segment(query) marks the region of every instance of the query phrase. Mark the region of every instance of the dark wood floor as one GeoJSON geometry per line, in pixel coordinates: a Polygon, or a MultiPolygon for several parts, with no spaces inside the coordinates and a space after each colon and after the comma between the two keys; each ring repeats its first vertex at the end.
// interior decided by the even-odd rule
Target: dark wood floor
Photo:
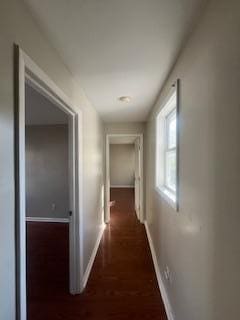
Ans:
{"type": "Polygon", "coordinates": [[[137,319],[166,320],[167,318],[158,288],[144,226],[139,223],[134,212],[134,198],[133,189],[111,189],[111,200],[116,200],[116,204],[111,210],[111,223],[106,227],[93,267],[86,289],[82,295],[72,296],[68,293],[68,226],[63,224],[42,224],[28,223],[28,320],[35,320],[86,320],[108,320],[113,319],[118,320],[137,319]]]}

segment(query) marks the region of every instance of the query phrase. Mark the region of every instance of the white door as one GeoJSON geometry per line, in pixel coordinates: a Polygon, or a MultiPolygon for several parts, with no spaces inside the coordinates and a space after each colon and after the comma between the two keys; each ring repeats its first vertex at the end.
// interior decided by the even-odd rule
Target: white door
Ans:
{"type": "Polygon", "coordinates": [[[137,138],[135,141],[135,209],[138,219],[140,219],[140,193],[141,179],[140,160],[140,138],[137,138]]]}

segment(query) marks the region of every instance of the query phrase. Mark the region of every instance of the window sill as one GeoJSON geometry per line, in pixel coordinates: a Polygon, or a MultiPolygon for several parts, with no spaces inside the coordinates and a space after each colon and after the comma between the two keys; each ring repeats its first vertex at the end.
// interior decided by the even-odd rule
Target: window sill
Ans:
{"type": "Polygon", "coordinates": [[[176,196],[174,195],[165,188],[164,187],[160,188],[159,187],[155,187],[156,191],[158,192],[161,197],[162,198],[176,211],[178,211],[177,205],[176,196]]]}

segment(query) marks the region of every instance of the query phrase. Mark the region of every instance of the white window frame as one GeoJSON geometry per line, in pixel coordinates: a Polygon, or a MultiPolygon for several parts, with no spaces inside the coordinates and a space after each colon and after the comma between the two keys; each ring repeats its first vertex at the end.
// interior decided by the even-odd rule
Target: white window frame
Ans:
{"type": "Polygon", "coordinates": [[[168,143],[169,133],[169,124],[172,117],[175,116],[176,118],[176,107],[170,111],[165,117],[165,133],[164,154],[164,188],[165,188],[170,192],[175,194],[176,192],[176,190],[174,190],[168,185],[167,180],[167,164],[166,166],[167,158],[167,154],[171,152],[173,152],[177,153],[177,142],[175,146],[176,147],[169,147],[168,143]]]}
{"type": "Polygon", "coordinates": [[[156,117],[156,152],[155,175],[155,188],[163,199],[169,204],[177,211],[179,210],[179,135],[178,131],[179,119],[179,80],[177,80],[172,87],[161,108],[156,117]],[[171,151],[176,151],[176,189],[175,191],[168,186],[166,182],[166,154],[171,151]],[[168,148],[168,119],[176,112],[176,147],[168,148]]]}

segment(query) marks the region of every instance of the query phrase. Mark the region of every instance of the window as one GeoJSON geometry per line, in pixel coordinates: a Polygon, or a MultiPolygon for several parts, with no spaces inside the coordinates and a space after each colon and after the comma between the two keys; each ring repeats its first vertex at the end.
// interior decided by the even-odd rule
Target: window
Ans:
{"type": "Polygon", "coordinates": [[[169,191],[174,192],[172,193],[176,192],[176,109],[172,109],[174,110],[166,117],[166,131],[165,135],[166,135],[165,157],[165,184],[164,182],[165,187],[169,189],[169,191]]]}
{"type": "Polygon", "coordinates": [[[177,100],[177,87],[175,86],[166,102],[161,110],[157,116],[156,123],[156,188],[171,205],[177,210],[177,196],[178,182],[177,180],[178,176],[177,167],[178,169],[177,144],[178,139],[177,134],[177,100]]]}

